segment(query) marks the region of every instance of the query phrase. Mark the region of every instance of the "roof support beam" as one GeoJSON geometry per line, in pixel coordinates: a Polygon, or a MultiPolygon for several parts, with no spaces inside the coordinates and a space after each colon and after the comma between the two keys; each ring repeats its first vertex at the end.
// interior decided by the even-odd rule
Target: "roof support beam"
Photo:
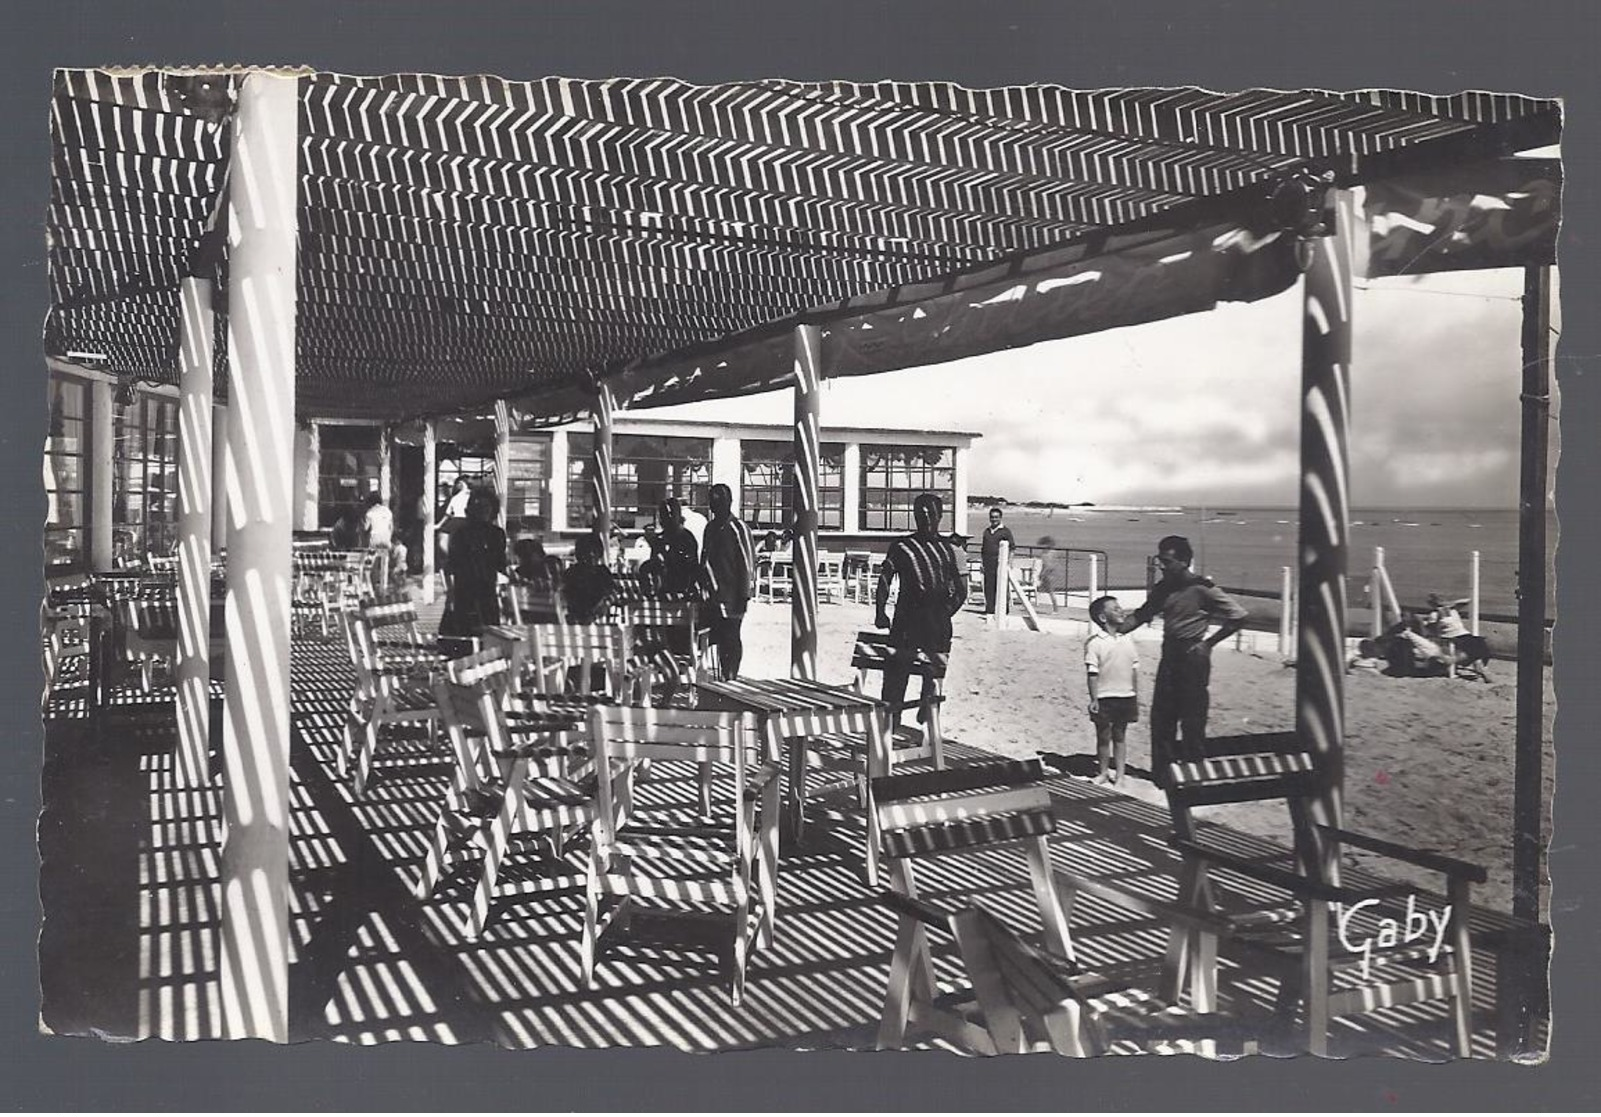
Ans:
{"type": "Polygon", "coordinates": [[[207,279],[185,278],[180,290],[180,366],[177,551],[178,559],[178,640],[175,670],[178,735],[176,774],[179,787],[198,788],[210,782],[210,682],[212,516],[219,513],[212,507],[213,427],[213,337],[212,285],[207,279]]]}
{"type": "Polygon", "coordinates": [[[242,82],[234,128],[230,202],[230,395],[228,446],[229,507],[227,605],[229,671],[226,685],[224,837],[222,859],[221,985],[225,1036],[288,1042],[290,651],[290,599],[295,379],[297,78],[254,70],[242,82]]]}
{"type": "Polygon", "coordinates": [[[593,406],[594,431],[590,480],[594,497],[595,513],[593,529],[609,548],[612,525],[612,483],[613,433],[615,402],[612,389],[602,382],[598,386],[593,406]]]}
{"type": "Polygon", "coordinates": [[[792,621],[791,677],[816,680],[817,676],[818,551],[820,464],[821,339],[817,325],[802,323],[794,327],[794,470],[792,474],[794,526],[791,603],[792,621]]]}
{"type": "MultiPolygon", "coordinates": [[[[1335,234],[1310,241],[1311,262],[1304,278],[1301,413],[1301,457],[1297,673],[1295,692],[1297,732],[1313,753],[1323,784],[1322,798],[1314,807],[1314,821],[1338,828],[1342,825],[1346,592],[1349,540],[1349,454],[1352,289],[1346,206],[1335,206],[1335,234]]],[[[1297,851],[1312,863],[1304,868],[1331,881],[1338,881],[1338,845],[1321,839],[1297,817],[1297,851]]]]}

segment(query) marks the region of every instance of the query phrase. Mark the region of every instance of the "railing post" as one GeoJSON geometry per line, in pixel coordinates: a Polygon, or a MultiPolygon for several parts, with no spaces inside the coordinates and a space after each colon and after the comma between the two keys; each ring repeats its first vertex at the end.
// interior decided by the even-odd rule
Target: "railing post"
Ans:
{"type": "Polygon", "coordinates": [[[989,625],[998,629],[1004,629],[1009,611],[1009,600],[1010,590],[1009,579],[1011,547],[1003,537],[998,544],[998,553],[996,571],[996,590],[993,611],[988,620],[989,625]]]}
{"type": "Polygon", "coordinates": [[[1474,549],[1470,554],[1469,591],[1469,614],[1467,624],[1469,631],[1475,635],[1480,635],[1481,591],[1481,575],[1480,552],[1474,549]]]}
{"type": "Polygon", "coordinates": [[[228,668],[226,689],[225,784],[220,967],[225,1036],[288,1041],[290,652],[290,598],[295,382],[296,235],[298,78],[255,70],[242,81],[233,129],[230,183],[230,399],[228,468],[230,500],[227,575],[228,668]]]}
{"type": "Polygon", "coordinates": [[[1089,602],[1096,600],[1099,595],[1099,555],[1092,552],[1088,556],[1089,562],[1088,589],[1089,602]]]}
{"type": "Polygon", "coordinates": [[[791,625],[792,629],[791,670],[792,678],[817,679],[818,541],[820,464],[820,422],[821,372],[820,331],[816,325],[802,323],[794,331],[794,472],[792,482],[792,501],[795,520],[792,554],[791,625]]]}
{"type": "Polygon", "coordinates": [[[178,470],[178,598],[178,647],[174,666],[178,731],[176,774],[178,786],[194,788],[208,783],[210,759],[210,672],[212,531],[213,391],[214,322],[211,281],[188,276],[180,287],[180,388],[178,470]]]}
{"type": "Polygon", "coordinates": [[[1293,587],[1292,568],[1284,565],[1281,569],[1281,608],[1279,622],[1279,655],[1288,658],[1292,651],[1293,587]]]}
{"type": "Polygon", "coordinates": [[[1383,546],[1375,546],[1369,593],[1371,616],[1371,634],[1374,639],[1381,637],[1384,631],[1384,609],[1383,580],[1386,576],[1385,567],[1385,554],[1383,546]]]}

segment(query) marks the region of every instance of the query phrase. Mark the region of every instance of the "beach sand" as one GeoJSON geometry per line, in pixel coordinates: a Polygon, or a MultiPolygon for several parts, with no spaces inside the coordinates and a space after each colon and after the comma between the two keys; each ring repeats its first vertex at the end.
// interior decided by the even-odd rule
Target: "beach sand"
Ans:
{"type": "MultiPolygon", "coordinates": [[[[1346,674],[1347,729],[1344,825],[1412,847],[1433,849],[1486,867],[1490,882],[1474,889],[1475,904],[1510,911],[1516,666],[1497,661],[1492,680],[1391,678],[1369,669],[1354,669],[1346,674]]],[[[1096,753],[1082,662],[1085,621],[1047,620],[1045,632],[987,629],[980,613],[966,610],[957,616],[943,723],[947,738],[1016,759],[1055,753],[1081,757],[1072,769],[1079,772],[1096,753]]],[[[1293,729],[1295,672],[1274,654],[1239,651],[1227,643],[1214,652],[1210,730],[1217,734],[1293,729]]],[[[746,657],[743,673],[757,678],[788,675],[790,615],[787,603],[753,602],[745,627],[746,657]]],[[[871,625],[871,608],[847,602],[820,607],[819,678],[842,683],[855,678],[849,666],[854,633],[871,625]]],[[[1159,636],[1147,628],[1140,631],[1142,723],[1130,728],[1127,763],[1138,772],[1120,789],[1150,803],[1166,804],[1149,779],[1148,701],[1159,653],[1159,636]]],[[[1211,808],[1203,816],[1287,843],[1290,823],[1282,802],[1211,808]]],[[[1433,889],[1442,887],[1440,876],[1352,852],[1353,863],[1433,889]]],[[[1546,802],[1553,768],[1548,751],[1546,802]]]]}

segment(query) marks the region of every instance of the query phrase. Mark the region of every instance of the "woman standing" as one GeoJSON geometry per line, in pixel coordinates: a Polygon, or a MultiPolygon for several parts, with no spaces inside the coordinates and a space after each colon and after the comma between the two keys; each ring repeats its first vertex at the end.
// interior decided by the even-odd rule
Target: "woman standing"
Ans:
{"type": "Polygon", "coordinates": [[[450,576],[446,608],[439,629],[441,636],[469,637],[478,635],[485,627],[499,624],[500,616],[497,576],[507,570],[507,536],[496,522],[500,501],[492,491],[481,489],[472,492],[467,502],[465,518],[453,534],[446,560],[446,571],[450,576]]]}

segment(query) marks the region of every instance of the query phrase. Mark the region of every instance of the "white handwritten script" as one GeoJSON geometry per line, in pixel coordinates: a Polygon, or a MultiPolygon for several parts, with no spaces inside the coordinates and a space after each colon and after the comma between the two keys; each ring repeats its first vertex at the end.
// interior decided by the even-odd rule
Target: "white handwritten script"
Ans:
{"type": "Polygon", "coordinates": [[[1379,899],[1366,899],[1350,905],[1338,905],[1337,934],[1342,945],[1346,950],[1362,955],[1362,972],[1364,980],[1370,977],[1374,949],[1390,949],[1402,944],[1411,945],[1432,937],[1428,950],[1428,960],[1431,964],[1437,961],[1451,916],[1449,904],[1442,909],[1418,911],[1416,895],[1408,895],[1403,920],[1382,916],[1364,933],[1353,934],[1353,922],[1364,909],[1379,906],[1379,899]]]}

